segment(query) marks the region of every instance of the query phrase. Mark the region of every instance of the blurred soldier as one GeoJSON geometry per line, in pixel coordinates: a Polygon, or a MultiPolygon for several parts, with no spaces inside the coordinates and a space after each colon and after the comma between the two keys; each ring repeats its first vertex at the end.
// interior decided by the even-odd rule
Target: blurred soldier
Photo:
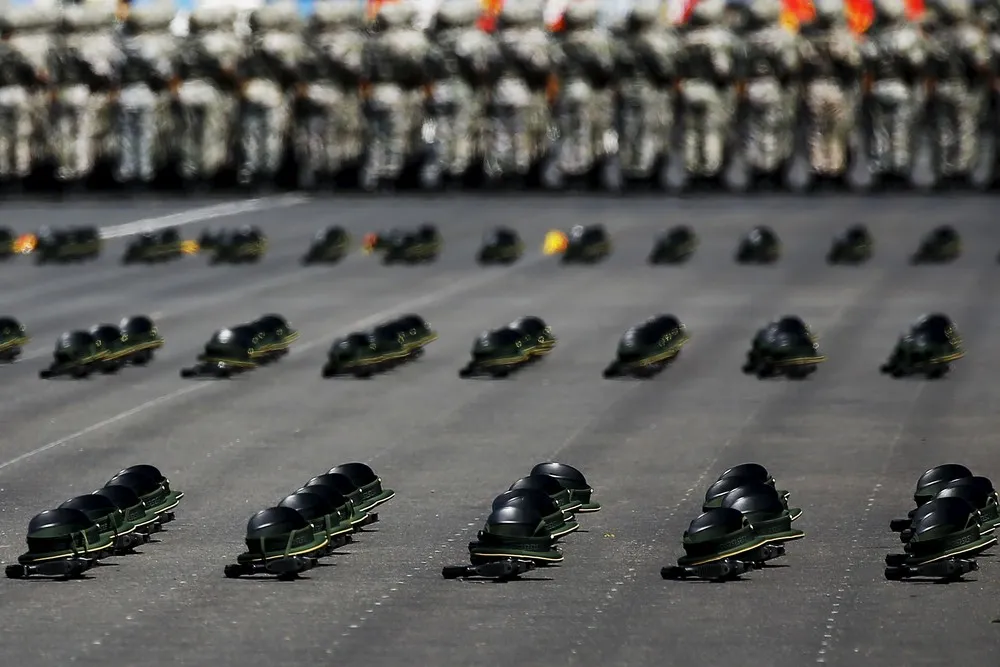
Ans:
{"type": "Polygon", "coordinates": [[[772,175],[790,157],[793,146],[794,122],[798,106],[800,66],[798,36],[778,23],[782,10],[781,0],[755,0],[748,7],[743,41],[746,52],[746,85],[741,103],[744,125],[738,129],[743,156],[752,172],[772,175]]]}
{"type": "Polygon", "coordinates": [[[857,119],[858,85],[861,63],[861,46],[847,25],[844,0],[815,0],[816,15],[814,21],[803,26],[800,47],[803,68],[805,121],[810,168],[815,173],[827,176],[842,174],[847,165],[849,137],[857,119]]]}
{"type": "Polygon", "coordinates": [[[568,5],[563,18],[564,29],[557,34],[554,52],[559,80],[559,90],[556,102],[557,122],[559,129],[559,166],[562,173],[574,177],[585,176],[603,159],[608,149],[613,147],[613,138],[608,136],[612,130],[613,110],[612,79],[614,74],[614,61],[611,37],[607,32],[597,29],[598,5],[594,0],[579,0],[568,5]]]}
{"type": "Polygon", "coordinates": [[[724,166],[738,97],[737,84],[744,59],[744,50],[737,36],[722,23],[726,7],[725,0],[699,0],[694,6],[684,31],[678,69],[681,117],[683,128],[680,150],[674,149],[668,176],[671,190],[679,190],[685,187],[689,176],[712,177],[719,175],[724,166]]]}
{"type": "MultiPolygon", "coordinates": [[[[501,52],[503,68],[492,91],[491,128],[487,140],[486,172],[488,177],[496,178],[506,175],[524,178],[530,170],[549,150],[550,97],[554,97],[554,65],[552,45],[545,26],[542,4],[536,0],[506,0],[499,16],[497,34],[501,52]]],[[[555,169],[542,176],[558,179],[558,164],[552,159],[549,166],[555,169]]]]}
{"type": "Polygon", "coordinates": [[[40,102],[47,97],[44,90],[48,79],[43,64],[44,46],[39,50],[37,42],[32,44],[31,35],[41,29],[52,27],[51,16],[34,7],[9,9],[0,14],[0,182],[23,179],[30,174],[36,156],[33,133],[40,114],[40,102]]]}
{"type": "Polygon", "coordinates": [[[235,67],[242,51],[242,44],[235,32],[235,11],[229,7],[206,7],[195,10],[190,17],[188,37],[179,48],[175,69],[178,79],[175,85],[175,93],[179,109],[180,149],[180,173],[188,185],[213,179],[227,163],[231,144],[235,110],[235,67]]]}
{"type": "Polygon", "coordinates": [[[350,165],[355,165],[361,158],[364,148],[364,130],[360,96],[361,62],[365,37],[361,30],[365,19],[363,11],[355,3],[321,2],[316,4],[308,32],[306,61],[303,71],[305,84],[301,90],[296,118],[296,147],[300,187],[312,187],[319,172],[334,176],[350,165]]]}
{"type": "Polygon", "coordinates": [[[301,19],[294,2],[262,6],[250,15],[250,43],[238,67],[237,76],[242,88],[240,120],[241,147],[238,180],[241,185],[260,184],[271,182],[281,167],[284,156],[285,141],[289,130],[291,93],[298,80],[298,70],[305,57],[305,44],[302,33],[301,19]]]}
{"type": "Polygon", "coordinates": [[[978,134],[986,113],[991,81],[991,56],[989,39],[985,31],[972,22],[971,0],[933,0],[929,5],[937,20],[930,28],[927,71],[932,86],[928,107],[928,123],[935,141],[935,148],[939,158],[935,161],[938,173],[945,177],[970,175],[977,153],[978,134]]]}
{"type": "Polygon", "coordinates": [[[430,156],[424,165],[421,177],[423,187],[436,187],[440,182],[443,173],[452,178],[460,178],[467,172],[475,155],[482,155],[482,121],[486,113],[487,93],[499,74],[502,63],[498,42],[476,26],[482,12],[479,0],[445,0],[436,13],[432,29],[433,46],[428,70],[433,81],[423,139],[433,146],[430,156]]]}
{"type": "Polygon", "coordinates": [[[168,136],[169,114],[170,110],[168,88],[174,78],[173,65],[176,60],[176,40],[169,30],[175,14],[170,6],[133,7],[124,23],[122,34],[123,59],[119,71],[120,90],[117,108],[119,143],[115,179],[122,183],[140,182],[144,184],[150,183],[164,162],[163,140],[168,136]]]}
{"type": "Polygon", "coordinates": [[[68,6],[63,10],[58,37],[52,55],[50,70],[52,81],[55,86],[52,137],[57,180],[76,186],[91,174],[98,159],[108,156],[109,144],[113,145],[114,137],[110,131],[112,102],[117,89],[116,68],[121,56],[115,36],[115,7],[101,4],[68,6]]]}
{"type": "Polygon", "coordinates": [[[657,166],[664,163],[673,125],[673,85],[676,79],[676,60],[681,45],[675,32],[658,23],[659,5],[653,0],[637,2],[627,13],[616,51],[616,65],[619,82],[619,149],[623,171],[627,177],[635,179],[648,178],[657,166]]]}
{"type": "Polygon", "coordinates": [[[363,75],[367,88],[366,113],[370,128],[369,152],[361,176],[361,186],[367,190],[374,190],[382,184],[396,181],[407,164],[412,160],[418,132],[421,126],[430,44],[425,34],[413,26],[416,16],[415,6],[407,0],[398,0],[381,5],[376,16],[379,31],[366,42],[363,51],[363,75]]]}
{"type": "Polygon", "coordinates": [[[875,18],[862,49],[866,88],[865,111],[871,126],[868,138],[872,143],[872,167],[875,173],[905,175],[911,170],[912,140],[925,100],[923,73],[927,58],[927,44],[918,27],[907,20],[904,0],[874,0],[875,18]]]}

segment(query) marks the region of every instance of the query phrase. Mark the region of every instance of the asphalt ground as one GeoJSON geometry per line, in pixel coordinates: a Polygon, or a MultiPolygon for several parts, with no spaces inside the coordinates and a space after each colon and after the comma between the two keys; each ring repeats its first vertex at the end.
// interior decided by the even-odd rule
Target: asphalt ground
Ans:
{"type": "MultiPolygon", "coordinates": [[[[568,665],[731,664],[877,666],[994,663],[1000,643],[1000,563],[985,555],[968,582],[946,586],[885,582],[882,558],[900,546],[887,523],[910,508],[914,481],[927,467],[954,460],[1000,482],[1000,453],[995,444],[1000,355],[995,344],[999,235],[993,198],[887,198],[624,200],[589,198],[320,199],[211,220],[208,225],[260,224],[271,240],[268,256],[257,266],[211,267],[199,256],[152,268],[118,264],[126,239],[109,240],[103,258],[85,265],[37,267],[22,258],[0,265],[0,310],[22,319],[34,337],[22,361],[0,369],[0,559],[11,563],[23,550],[25,525],[34,514],[101,486],[122,466],[156,464],[187,497],[158,541],[70,583],[0,580],[0,665],[104,664],[261,665],[348,662],[372,665],[568,665]],[[373,528],[297,583],[226,579],[221,569],[241,551],[246,519],[338,463],[367,461],[397,493],[373,528]],[[765,464],[805,513],[798,523],[808,538],[790,545],[783,564],[726,585],[662,581],[658,571],[681,555],[680,536],[700,508],[703,491],[726,468],[749,460],[765,464]],[[461,563],[495,496],[547,458],[569,463],[585,471],[604,510],[579,517],[584,530],[565,538],[565,563],[504,585],[442,580],[440,566],[461,563]],[[151,367],[75,382],[38,380],[58,333],[138,312],[156,316],[167,344],[151,367]],[[441,334],[421,360],[369,381],[320,379],[326,347],[336,335],[409,311],[421,313],[441,334]],[[292,354],[278,364],[229,382],[190,382],[177,376],[214,330],[272,311],[283,313],[303,334],[292,354]],[[337,266],[303,268],[297,261],[318,228],[337,222],[359,237],[376,227],[436,221],[446,242],[436,265],[387,267],[357,252],[337,266]],[[475,334],[525,314],[544,316],[560,340],[550,358],[502,382],[458,379],[475,334]],[[954,317],[969,351],[950,377],[936,382],[891,380],[877,372],[898,335],[919,314],[939,309],[954,317]],[[751,336],[769,317],[798,313],[816,330],[829,361],[806,382],[760,381],[739,372],[751,336]],[[611,381],[600,378],[624,328],[660,311],[678,314],[694,337],[678,362],[653,381],[611,381]],[[614,256],[596,267],[564,267],[539,252],[545,230],[590,222],[606,223],[615,241],[614,256]],[[521,230],[529,251],[513,268],[480,269],[473,258],[485,228],[502,222],[521,230]],[[876,237],[876,257],[863,268],[827,267],[822,260],[833,235],[854,221],[868,224],[876,237]],[[695,225],[702,244],[688,266],[653,268],[644,261],[656,233],[679,222],[695,225]],[[965,239],[965,254],[952,266],[910,267],[905,260],[926,230],[953,223],[965,239]],[[761,222],[773,226],[785,243],[784,258],[771,267],[738,267],[731,260],[739,235],[761,222]]],[[[178,199],[157,204],[17,204],[5,209],[5,225],[118,224],[218,203],[178,199]]],[[[205,225],[189,224],[184,233],[193,239],[205,225]]]]}

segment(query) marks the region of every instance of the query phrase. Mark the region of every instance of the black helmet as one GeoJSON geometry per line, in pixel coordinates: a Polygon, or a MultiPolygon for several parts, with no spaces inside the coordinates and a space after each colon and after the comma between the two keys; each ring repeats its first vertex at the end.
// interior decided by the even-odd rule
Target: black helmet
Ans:
{"type": "Polygon", "coordinates": [[[12,316],[0,316],[0,336],[23,336],[25,331],[25,326],[12,316]]]}
{"type": "Polygon", "coordinates": [[[122,332],[130,336],[155,336],[157,333],[157,329],[152,319],[145,315],[134,315],[122,319],[118,326],[122,332]]]}
{"type": "Polygon", "coordinates": [[[282,339],[295,335],[297,333],[289,324],[283,316],[276,314],[266,314],[256,320],[252,325],[257,329],[282,339]]]}
{"type": "Polygon", "coordinates": [[[509,326],[517,330],[525,335],[529,335],[535,338],[550,337],[552,332],[550,326],[540,317],[528,315],[530,316],[524,316],[512,322],[509,326]]]}
{"type": "Polygon", "coordinates": [[[395,491],[384,489],[381,478],[366,464],[358,462],[352,462],[339,465],[329,470],[329,474],[338,474],[347,477],[354,485],[360,489],[361,503],[361,509],[367,511],[385,502],[394,497],[395,491]]]}
{"type": "Polygon", "coordinates": [[[735,488],[726,495],[721,507],[739,510],[746,517],[757,534],[771,541],[789,541],[805,537],[803,532],[792,528],[792,515],[775,489],[767,484],[759,483],[751,483],[735,488]]]}
{"type": "Polygon", "coordinates": [[[364,513],[358,513],[353,503],[345,496],[329,486],[318,484],[313,486],[303,487],[296,490],[294,494],[307,493],[311,493],[321,496],[331,507],[335,508],[335,513],[339,520],[348,521],[352,523],[357,523],[363,520],[367,515],[364,513]]]}
{"type": "Polygon", "coordinates": [[[149,464],[137,464],[125,468],[121,470],[116,474],[120,475],[126,473],[137,473],[145,476],[155,481],[156,483],[165,487],[169,490],[169,481],[157,467],[149,464]]]}
{"type": "Polygon", "coordinates": [[[775,481],[765,467],[757,463],[744,463],[728,469],[719,476],[719,480],[731,477],[746,477],[767,484],[774,486],[775,481]]]}
{"type": "Polygon", "coordinates": [[[147,508],[140,497],[129,487],[123,485],[110,483],[99,490],[94,491],[92,495],[103,496],[115,504],[117,508],[124,513],[125,521],[141,527],[154,522],[158,515],[147,508]]]}
{"type": "Polygon", "coordinates": [[[760,243],[773,243],[778,239],[776,234],[770,227],[763,225],[759,225],[750,230],[745,238],[747,242],[755,244],[760,243]]]}
{"type": "Polygon", "coordinates": [[[121,485],[131,488],[140,498],[149,510],[158,514],[168,511],[178,504],[170,496],[166,489],[156,480],[149,476],[140,472],[124,472],[114,476],[106,485],[121,485]]]}
{"type": "Polygon", "coordinates": [[[982,528],[986,530],[991,529],[1000,521],[1000,514],[998,514],[998,506],[1000,499],[990,479],[982,476],[975,476],[956,479],[950,482],[937,494],[936,498],[951,497],[963,498],[981,513],[982,528]]]}
{"type": "Polygon", "coordinates": [[[693,238],[694,234],[693,230],[690,226],[684,225],[678,225],[668,230],[664,233],[665,238],[673,242],[683,242],[693,238]]]}
{"type": "Polygon", "coordinates": [[[562,562],[563,555],[553,547],[553,538],[542,515],[535,509],[522,505],[506,505],[491,512],[478,536],[478,540],[469,543],[470,556],[474,564],[492,559],[515,557],[549,563],[562,562]]]}
{"type": "Polygon", "coordinates": [[[683,547],[686,554],[677,561],[681,567],[701,565],[743,553],[764,545],[765,541],[755,533],[748,519],[739,510],[719,507],[711,509],[703,513],[692,521],[683,536],[683,547]]]}
{"type": "Polygon", "coordinates": [[[973,555],[984,550],[996,542],[996,538],[991,534],[984,538],[980,533],[979,524],[979,514],[971,504],[956,496],[930,500],[920,508],[919,516],[915,517],[910,540],[906,548],[910,560],[916,564],[964,554],[973,555]]]}
{"type": "Polygon", "coordinates": [[[574,512],[582,506],[580,502],[572,499],[570,494],[556,478],[545,474],[532,474],[515,481],[508,490],[527,489],[537,489],[543,491],[552,498],[563,511],[574,512]]]}
{"type": "Polygon", "coordinates": [[[918,478],[914,495],[914,501],[918,507],[931,500],[947,485],[954,480],[973,476],[972,472],[962,464],[944,464],[932,468],[926,471],[918,478]]]}
{"type": "Polygon", "coordinates": [[[351,501],[354,514],[352,518],[352,523],[356,523],[363,518],[366,513],[361,509],[363,502],[360,489],[345,475],[338,473],[327,473],[312,478],[305,484],[304,488],[309,489],[316,486],[326,486],[341,494],[351,501]]]}
{"type": "Polygon", "coordinates": [[[702,510],[707,511],[711,509],[721,507],[724,499],[729,493],[735,489],[748,485],[761,483],[757,477],[748,475],[743,476],[733,476],[721,478],[712,484],[706,491],[702,510]]]}
{"type": "Polygon", "coordinates": [[[578,529],[579,525],[573,518],[562,511],[554,500],[542,490],[536,489],[517,489],[504,492],[494,499],[492,505],[492,512],[507,506],[525,507],[535,510],[542,516],[548,530],[554,540],[578,529]]]}
{"type": "Polygon", "coordinates": [[[582,504],[576,511],[581,512],[593,512],[601,510],[600,504],[591,501],[593,490],[582,472],[569,465],[551,461],[537,464],[530,470],[530,475],[546,475],[554,478],[561,484],[563,488],[570,492],[571,499],[578,501],[582,504]]]}
{"type": "Polygon", "coordinates": [[[93,326],[89,331],[90,335],[105,349],[109,348],[113,344],[122,340],[122,332],[116,325],[104,323],[93,326]]]}
{"type": "Polygon", "coordinates": [[[111,500],[103,496],[88,494],[72,498],[60,504],[59,509],[71,509],[81,511],[93,522],[97,525],[101,533],[109,533],[116,534],[124,523],[124,515],[111,500]]]}
{"type": "Polygon", "coordinates": [[[942,225],[933,229],[929,234],[936,240],[942,242],[946,242],[954,240],[958,238],[958,233],[956,229],[949,225],[942,225]]]}
{"type": "Polygon", "coordinates": [[[82,511],[69,508],[60,508],[45,511],[32,518],[28,524],[26,540],[29,551],[18,559],[23,565],[37,560],[83,555],[92,555],[111,546],[113,538],[103,534],[98,526],[82,511]]]}
{"type": "Polygon", "coordinates": [[[246,542],[248,553],[260,557],[266,557],[301,555],[325,546],[327,539],[325,535],[317,537],[311,524],[297,511],[289,507],[273,507],[256,513],[247,523],[246,542]]]}
{"type": "Polygon", "coordinates": [[[309,522],[315,525],[323,526],[326,517],[336,511],[324,497],[320,494],[306,490],[288,495],[278,503],[278,507],[287,507],[295,510],[309,522]]]}
{"type": "Polygon", "coordinates": [[[856,224],[847,228],[844,234],[846,239],[855,242],[864,241],[871,237],[868,229],[864,224],[856,224]]]}

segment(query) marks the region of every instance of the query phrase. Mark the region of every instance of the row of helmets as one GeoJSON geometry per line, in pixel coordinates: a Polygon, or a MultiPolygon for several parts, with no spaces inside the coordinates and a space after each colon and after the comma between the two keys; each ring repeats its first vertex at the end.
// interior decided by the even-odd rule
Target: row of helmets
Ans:
{"type": "Polygon", "coordinates": [[[362,531],[364,527],[379,521],[379,516],[374,510],[394,497],[395,491],[383,488],[382,479],[367,465],[358,461],[334,466],[326,473],[314,477],[273,506],[255,513],[248,522],[245,537],[246,551],[238,555],[235,563],[227,564],[223,573],[229,579],[263,574],[275,576],[282,581],[294,580],[302,573],[319,565],[319,559],[333,554],[334,550],[353,541],[353,535],[362,531]]]}
{"type": "Polygon", "coordinates": [[[19,556],[16,563],[6,566],[5,573],[8,578],[54,577],[66,580],[78,578],[104,558],[134,554],[136,548],[150,541],[150,536],[162,530],[163,524],[174,521],[174,511],[185,494],[171,489],[170,482],[155,465],[139,464],[122,469],[101,488],[89,494],[80,495],[67,500],[56,508],[41,512],[30,520],[27,530],[27,552],[19,556]]]}

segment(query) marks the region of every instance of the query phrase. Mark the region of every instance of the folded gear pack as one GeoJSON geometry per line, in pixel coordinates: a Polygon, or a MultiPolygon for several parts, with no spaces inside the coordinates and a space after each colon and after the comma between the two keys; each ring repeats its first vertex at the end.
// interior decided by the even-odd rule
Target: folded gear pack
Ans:
{"type": "Polygon", "coordinates": [[[114,543],[114,536],[109,533],[102,533],[100,527],[83,512],[68,507],[44,511],[32,518],[28,525],[26,540],[28,551],[18,557],[17,563],[6,566],[5,574],[8,578],[19,579],[34,576],[57,577],[67,579],[77,578],[94,565],[99,558],[109,555],[114,543]]]}
{"type": "Polygon", "coordinates": [[[289,507],[272,507],[256,513],[248,522],[245,541],[247,546],[247,551],[238,555],[235,563],[226,566],[224,572],[227,578],[265,574],[277,576],[280,580],[294,580],[303,572],[316,567],[318,555],[327,547],[328,541],[325,535],[314,530],[313,526],[297,511],[289,507]]]}
{"type": "Polygon", "coordinates": [[[661,576],[665,579],[675,580],[693,578],[721,581],[732,580],[755,568],[762,567],[763,563],[776,555],[768,546],[767,539],[755,532],[749,520],[737,509],[719,507],[706,511],[693,520],[684,533],[682,543],[686,555],[679,558],[676,566],[662,567],[661,576]]]}
{"type": "Polygon", "coordinates": [[[554,540],[543,517],[537,510],[521,505],[506,505],[490,513],[483,528],[468,546],[471,565],[447,566],[442,569],[442,576],[447,579],[479,577],[500,580],[512,579],[536,567],[560,564],[563,560],[563,556],[554,545],[554,540]]]}

